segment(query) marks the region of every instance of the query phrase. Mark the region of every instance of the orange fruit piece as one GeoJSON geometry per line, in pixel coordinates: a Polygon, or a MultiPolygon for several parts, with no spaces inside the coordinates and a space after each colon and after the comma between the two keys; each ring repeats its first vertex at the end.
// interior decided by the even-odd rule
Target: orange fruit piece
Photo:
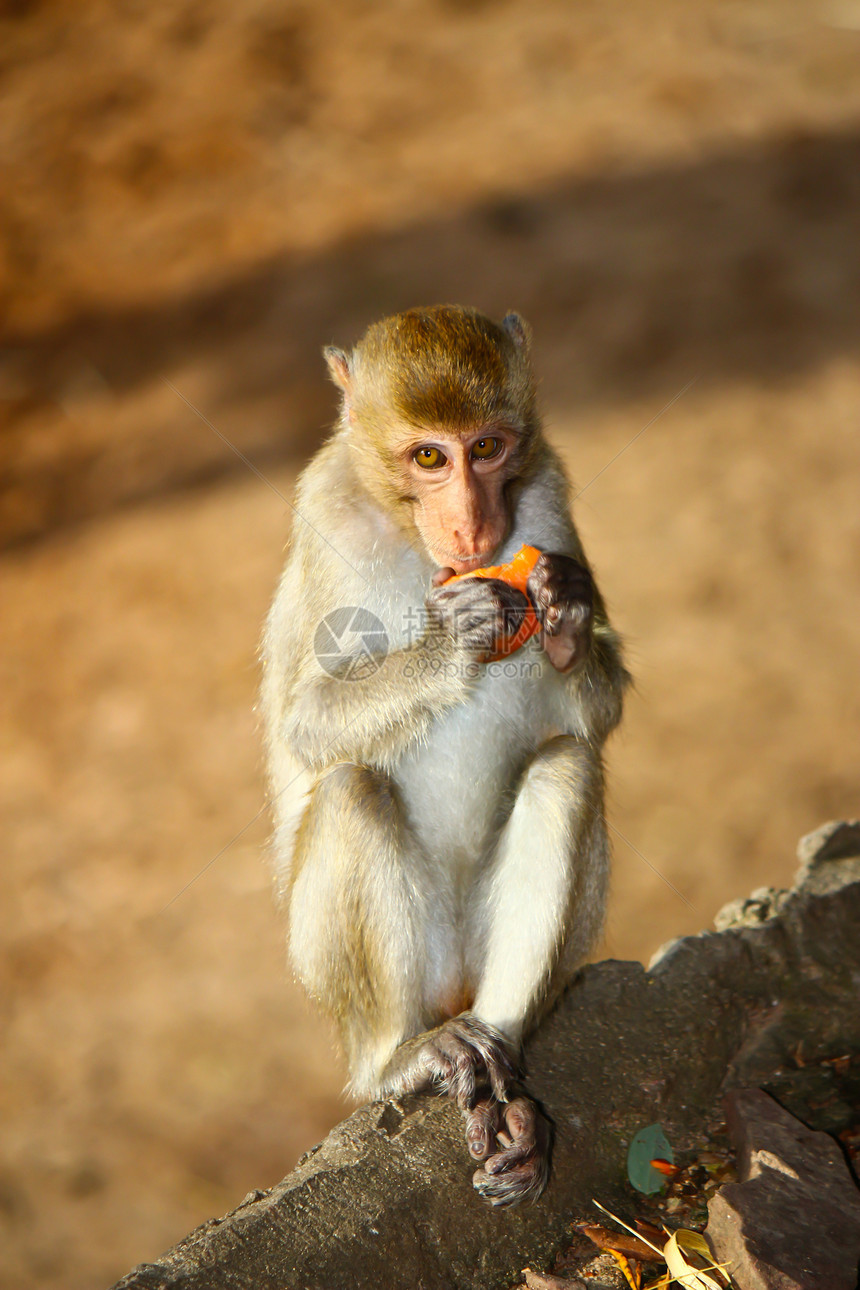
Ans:
{"type": "MultiPolygon", "coordinates": [[[[488,578],[502,581],[522,592],[528,599],[527,582],[541,554],[541,550],[525,544],[507,564],[486,567],[450,577],[443,585],[447,586],[467,578],[488,578]]],[[[496,652],[483,658],[484,662],[498,661],[512,654],[541,629],[530,599],[521,625],[514,634],[499,639],[496,652]]]]}

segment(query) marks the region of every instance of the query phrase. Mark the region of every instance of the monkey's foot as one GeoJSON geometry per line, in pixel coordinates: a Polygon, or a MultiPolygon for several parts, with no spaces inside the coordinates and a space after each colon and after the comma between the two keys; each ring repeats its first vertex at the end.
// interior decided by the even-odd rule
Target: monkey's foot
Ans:
{"type": "Polygon", "coordinates": [[[479,1102],[466,1113],[467,1126],[466,1137],[473,1158],[484,1160],[484,1165],[473,1174],[473,1185],[480,1195],[497,1207],[513,1206],[527,1199],[536,1200],[547,1186],[550,1169],[551,1135],[549,1123],[532,1101],[524,1096],[519,1096],[507,1104],[487,1100],[479,1102]],[[494,1146],[503,1148],[493,1154],[494,1146]]]}
{"type": "Polygon", "coordinates": [[[516,1075],[507,1043],[499,1032],[469,1013],[464,1013],[449,1020],[422,1038],[419,1061],[431,1082],[455,1100],[461,1109],[467,1110],[474,1105],[477,1083],[488,1080],[495,1099],[503,1104],[507,1099],[507,1088],[516,1075]]]}

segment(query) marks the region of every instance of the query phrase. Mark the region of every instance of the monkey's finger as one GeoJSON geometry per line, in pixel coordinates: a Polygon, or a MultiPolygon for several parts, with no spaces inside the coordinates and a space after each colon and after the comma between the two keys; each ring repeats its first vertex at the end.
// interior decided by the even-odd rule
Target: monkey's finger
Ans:
{"type": "Polygon", "coordinates": [[[437,1086],[445,1093],[449,1092],[455,1082],[455,1071],[453,1063],[445,1054],[434,1048],[428,1050],[420,1055],[420,1063],[430,1081],[437,1086]]]}
{"type": "Polygon", "coordinates": [[[506,1207],[518,1204],[525,1200],[536,1200],[546,1187],[549,1176],[549,1154],[536,1152],[502,1172],[491,1172],[489,1167],[495,1163],[495,1156],[473,1175],[473,1187],[495,1207],[506,1207]]]}
{"type": "Polygon", "coordinates": [[[455,1024],[459,1026],[466,1040],[476,1052],[483,1064],[490,1079],[492,1090],[498,1101],[506,1101],[506,1090],[508,1085],[515,1077],[516,1073],[514,1063],[504,1036],[498,1031],[472,1014],[466,1013],[457,1018],[455,1024]]]}
{"type": "Polygon", "coordinates": [[[458,1057],[455,1063],[455,1070],[454,1093],[457,1103],[461,1110],[467,1110],[474,1104],[476,1083],[474,1065],[469,1055],[464,1053],[458,1057]]]}
{"type": "Polygon", "coordinates": [[[493,1052],[486,1063],[487,1069],[494,1095],[500,1103],[508,1103],[508,1090],[511,1083],[516,1078],[517,1072],[508,1053],[502,1046],[493,1052]]]}
{"type": "Polygon", "coordinates": [[[504,1103],[508,1102],[508,1085],[515,1075],[513,1068],[506,1055],[502,1055],[503,1059],[499,1060],[495,1055],[492,1059],[486,1063],[487,1069],[494,1095],[499,1102],[504,1103]]]}
{"type": "Polygon", "coordinates": [[[484,1166],[487,1173],[493,1176],[507,1172],[518,1166],[535,1154],[534,1141],[528,1142],[515,1142],[509,1147],[493,1156],[484,1166]]]}
{"type": "Polygon", "coordinates": [[[494,1096],[500,1103],[508,1103],[508,1087],[516,1076],[515,1068],[507,1052],[502,1044],[498,1043],[479,1050],[485,1065],[494,1096]]]}
{"type": "Polygon", "coordinates": [[[500,1102],[507,1102],[507,1088],[516,1075],[513,1063],[508,1053],[502,1036],[474,1017],[462,1017],[461,1020],[469,1041],[477,1052],[486,1069],[494,1096],[500,1102]]]}
{"type": "Polygon", "coordinates": [[[503,1126],[497,1133],[498,1142],[503,1145],[503,1149],[495,1155],[485,1165],[486,1171],[493,1175],[507,1171],[531,1157],[537,1150],[537,1141],[533,1123],[520,1128],[520,1132],[511,1137],[505,1133],[503,1126]]]}
{"type": "Polygon", "coordinates": [[[434,1046],[440,1067],[444,1070],[442,1085],[444,1091],[456,1101],[461,1110],[466,1110],[473,1105],[475,1098],[475,1061],[473,1053],[467,1042],[455,1032],[446,1033],[443,1029],[437,1036],[434,1046]]]}

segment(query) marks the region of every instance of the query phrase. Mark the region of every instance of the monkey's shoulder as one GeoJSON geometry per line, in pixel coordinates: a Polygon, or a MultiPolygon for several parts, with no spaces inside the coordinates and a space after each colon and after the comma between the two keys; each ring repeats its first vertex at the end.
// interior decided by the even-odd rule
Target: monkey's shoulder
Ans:
{"type": "Polygon", "coordinates": [[[363,485],[355,469],[355,451],[347,436],[338,432],[322,447],[300,475],[296,485],[292,526],[286,572],[300,565],[316,584],[319,579],[335,579],[340,591],[351,587],[371,593],[375,583],[389,584],[399,577],[409,579],[418,569],[428,582],[431,566],[408,541],[392,516],[363,485]]]}

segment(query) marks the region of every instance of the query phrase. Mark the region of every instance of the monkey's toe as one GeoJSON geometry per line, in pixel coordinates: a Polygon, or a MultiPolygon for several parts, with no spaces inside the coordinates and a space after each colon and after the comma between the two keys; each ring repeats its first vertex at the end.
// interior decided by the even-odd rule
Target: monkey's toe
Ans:
{"type": "Polygon", "coordinates": [[[549,1179],[551,1139],[549,1123],[532,1101],[524,1097],[519,1097],[499,1110],[505,1126],[496,1128],[496,1136],[503,1149],[485,1160],[483,1167],[473,1175],[473,1184],[479,1193],[496,1207],[506,1207],[518,1204],[525,1200],[536,1200],[543,1192],[549,1179]]]}
{"type": "Polygon", "coordinates": [[[495,1207],[504,1208],[516,1206],[527,1200],[536,1201],[544,1191],[549,1178],[549,1162],[545,1159],[536,1159],[524,1163],[497,1175],[489,1175],[482,1169],[478,1169],[473,1176],[473,1185],[480,1195],[495,1207]]]}
{"type": "Polygon", "coordinates": [[[473,1107],[465,1112],[466,1122],[466,1139],[471,1156],[477,1160],[486,1160],[496,1146],[496,1135],[501,1123],[501,1114],[499,1102],[487,1099],[478,1101],[473,1107]]]}

